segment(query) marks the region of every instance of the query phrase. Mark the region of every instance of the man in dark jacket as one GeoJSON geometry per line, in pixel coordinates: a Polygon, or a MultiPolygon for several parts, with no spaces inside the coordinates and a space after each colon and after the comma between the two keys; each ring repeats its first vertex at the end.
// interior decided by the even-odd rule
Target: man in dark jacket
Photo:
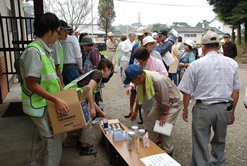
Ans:
{"type": "Polygon", "coordinates": [[[235,44],[235,43],[232,42],[230,38],[230,34],[228,33],[226,33],[223,35],[224,41],[225,42],[222,47],[223,48],[223,52],[224,56],[230,57],[230,58],[234,59],[237,55],[237,48],[235,44]]]}

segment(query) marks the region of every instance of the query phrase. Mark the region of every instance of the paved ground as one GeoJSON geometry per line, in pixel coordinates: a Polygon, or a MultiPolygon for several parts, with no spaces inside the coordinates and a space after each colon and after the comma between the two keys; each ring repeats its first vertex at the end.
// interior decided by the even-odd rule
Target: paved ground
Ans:
{"type": "MultiPolygon", "coordinates": [[[[36,128],[28,117],[0,117],[0,165],[8,166],[23,165],[29,165],[30,161],[33,161],[40,147],[40,142],[36,128]]],[[[247,138],[247,125],[246,121],[247,117],[247,111],[243,106],[245,86],[247,88],[247,79],[246,74],[247,68],[247,64],[239,64],[239,71],[242,84],[239,101],[236,111],[236,119],[234,124],[228,127],[227,143],[226,150],[227,166],[245,166],[247,162],[247,144],[246,146],[247,138]]],[[[122,123],[128,127],[137,124],[137,122],[132,122],[124,117],[125,112],[128,111],[129,99],[125,94],[125,90],[121,85],[119,72],[117,72],[103,90],[103,99],[107,106],[106,112],[109,116],[109,119],[113,119],[118,118],[122,123]]],[[[105,166],[109,166],[108,157],[108,153],[106,153],[106,149],[101,144],[101,133],[98,125],[93,125],[92,136],[92,142],[99,150],[97,157],[91,156],[83,157],[79,156],[77,151],[72,147],[68,148],[64,148],[60,166],[94,165],[105,166]]],[[[174,127],[175,144],[174,153],[174,159],[184,166],[189,166],[191,159],[191,108],[195,102],[190,103],[190,111],[189,124],[183,121],[180,114],[174,127]]],[[[10,101],[20,101],[20,89],[18,84],[15,85],[5,100],[3,104],[0,104],[0,116],[3,115],[10,101]]],[[[142,126],[138,125],[140,129],[142,126]]]]}

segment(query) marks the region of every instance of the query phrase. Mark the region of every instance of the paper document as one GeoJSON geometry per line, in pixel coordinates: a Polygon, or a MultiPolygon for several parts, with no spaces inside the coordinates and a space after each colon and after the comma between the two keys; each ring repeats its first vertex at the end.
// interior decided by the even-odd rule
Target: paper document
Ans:
{"type": "Polygon", "coordinates": [[[159,122],[161,121],[157,120],[156,121],[153,131],[164,135],[170,136],[171,134],[171,130],[172,132],[173,125],[169,123],[166,123],[162,126],[159,125],[159,122]]]}
{"type": "Polygon", "coordinates": [[[171,66],[169,65],[171,64],[174,62],[174,58],[173,57],[169,51],[167,51],[164,56],[162,56],[163,61],[165,62],[167,66],[171,66]]]}
{"type": "Polygon", "coordinates": [[[165,153],[161,153],[163,154],[159,154],[146,157],[139,159],[147,166],[181,166],[180,164],[167,154],[165,153]]]}

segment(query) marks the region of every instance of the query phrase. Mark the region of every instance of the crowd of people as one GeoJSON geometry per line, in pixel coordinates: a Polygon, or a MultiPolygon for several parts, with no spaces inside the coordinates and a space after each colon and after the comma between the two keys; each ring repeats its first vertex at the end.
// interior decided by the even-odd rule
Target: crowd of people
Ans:
{"type": "MultiPolygon", "coordinates": [[[[225,42],[220,50],[219,36],[215,32],[209,31],[202,36],[201,43],[201,53],[198,52],[195,42],[189,39],[183,42],[181,36],[169,35],[166,29],[151,33],[144,27],[137,28],[137,32],[130,32],[128,36],[122,35],[118,44],[112,32],[108,32],[108,39],[106,43],[108,58],[103,57],[87,33],[80,34],[72,33],[72,27],[52,13],[44,13],[34,20],[35,40],[27,46],[20,57],[21,80],[23,111],[29,115],[39,131],[42,142],[42,149],[39,155],[31,165],[59,166],[62,150],[62,143],[66,137],[66,133],[53,135],[47,113],[46,100],[53,102],[58,114],[66,114],[69,110],[68,105],[62,100],[52,95],[64,89],[89,87],[90,89],[87,99],[92,120],[96,117],[107,117],[102,104],[101,90],[116,71],[115,63],[119,66],[122,85],[126,89],[126,93],[129,97],[129,110],[124,116],[132,121],[136,120],[138,112],[142,120],[139,124],[143,124],[144,129],[148,132],[151,140],[159,145],[168,155],[173,156],[173,132],[169,137],[152,131],[157,119],[161,126],[168,122],[174,125],[181,110],[183,120],[188,122],[188,105],[191,99],[196,101],[192,112],[193,116],[192,125],[192,165],[225,165],[226,161],[224,153],[227,125],[234,123],[234,112],[238,100],[240,85],[238,73],[238,65],[233,59],[237,54],[236,46],[230,39],[230,34],[223,35],[225,42]],[[173,62],[168,64],[165,60],[169,55],[173,62]],[[214,135],[210,143],[211,127],[214,135]],[[212,148],[211,152],[207,151],[209,142],[212,148]],[[78,82],[72,82],[75,78],[78,82]],[[115,55],[118,49],[119,54],[115,55]]],[[[91,122],[85,127],[81,129],[81,135],[76,146],[80,155],[93,155],[98,152],[97,148],[90,143],[91,122]]]]}

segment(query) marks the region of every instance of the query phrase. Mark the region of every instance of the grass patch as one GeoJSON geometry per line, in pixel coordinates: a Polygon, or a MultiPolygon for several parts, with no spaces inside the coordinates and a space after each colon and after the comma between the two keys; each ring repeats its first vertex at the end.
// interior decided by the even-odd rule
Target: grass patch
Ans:
{"type": "MultiPolygon", "coordinates": [[[[104,51],[100,51],[101,54],[105,56],[104,57],[108,59],[107,51],[105,49],[104,51]]],[[[117,49],[116,54],[116,65],[118,61],[118,56],[119,52],[117,49]]]]}
{"type": "Polygon", "coordinates": [[[238,54],[236,58],[234,59],[239,63],[247,63],[247,46],[245,45],[237,45],[238,54]]]}

